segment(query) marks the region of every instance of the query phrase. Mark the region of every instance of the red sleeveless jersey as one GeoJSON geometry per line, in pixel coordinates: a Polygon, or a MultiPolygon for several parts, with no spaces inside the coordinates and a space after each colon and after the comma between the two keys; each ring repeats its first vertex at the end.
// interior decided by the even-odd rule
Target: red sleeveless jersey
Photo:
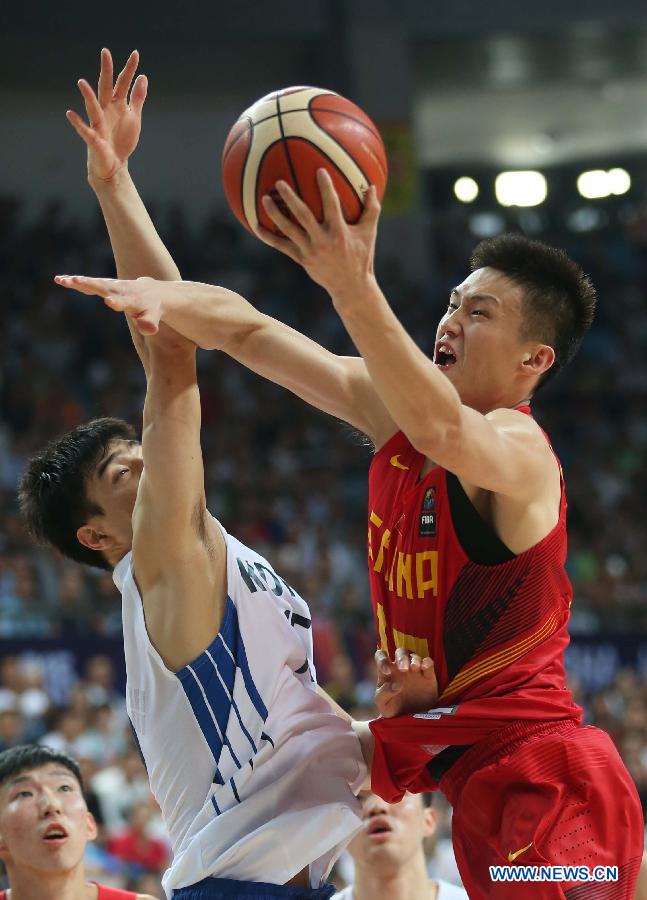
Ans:
{"type": "MultiPolygon", "coordinates": [[[[134,892],[118,889],[97,884],[98,890],[97,900],[136,900],[138,895],[134,892]]],[[[7,891],[0,891],[0,900],[7,900],[7,891]]]]}
{"type": "MultiPolygon", "coordinates": [[[[566,549],[566,502],[563,481],[558,522],[549,534],[525,552],[492,566],[472,562],[458,539],[448,497],[448,471],[438,466],[419,479],[425,459],[401,432],[393,436],[374,457],[369,474],[369,576],[379,645],[392,657],[397,646],[433,658],[440,692],[436,708],[422,715],[375,720],[370,726],[377,740],[372,778],[376,788],[384,780],[390,783],[391,797],[401,793],[401,788],[427,790],[438,787],[429,774],[421,771],[434,754],[447,745],[469,745],[512,723],[580,719],[582,714],[565,685],[563,654],[569,640],[567,630],[572,591],[565,569],[566,549]]],[[[519,410],[530,415],[528,406],[519,410]]]]}

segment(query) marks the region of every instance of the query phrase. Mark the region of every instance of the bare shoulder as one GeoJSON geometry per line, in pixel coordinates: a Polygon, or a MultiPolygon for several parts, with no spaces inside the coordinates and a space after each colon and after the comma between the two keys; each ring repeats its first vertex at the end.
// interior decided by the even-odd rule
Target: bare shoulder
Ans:
{"type": "Polygon", "coordinates": [[[217,635],[221,625],[227,594],[227,547],[223,533],[208,513],[203,532],[181,547],[180,552],[169,552],[165,557],[155,548],[134,545],[133,559],[136,578],[143,605],[149,640],[169,669],[175,672],[198,657],[217,635]]]}
{"type": "Polygon", "coordinates": [[[517,409],[499,408],[486,414],[485,418],[496,430],[501,436],[506,438],[523,448],[526,452],[530,452],[537,457],[538,461],[542,460],[547,469],[555,467],[554,453],[547,437],[539,425],[533,417],[517,409]]]}
{"type": "Polygon", "coordinates": [[[485,414],[485,418],[494,425],[502,428],[514,430],[522,433],[543,435],[541,429],[533,417],[515,408],[497,408],[485,414]]]}
{"type": "Polygon", "coordinates": [[[214,568],[218,569],[226,565],[226,543],[222,532],[201,501],[197,504],[189,526],[185,528],[177,540],[168,540],[168,536],[163,534],[164,523],[149,512],[143,516],[137,506],[133,518],[133,561],[141,587],[156,584],[165,579],[175,581],[190,570],[192,582],[203,573],[206,578],[214,568]]]}

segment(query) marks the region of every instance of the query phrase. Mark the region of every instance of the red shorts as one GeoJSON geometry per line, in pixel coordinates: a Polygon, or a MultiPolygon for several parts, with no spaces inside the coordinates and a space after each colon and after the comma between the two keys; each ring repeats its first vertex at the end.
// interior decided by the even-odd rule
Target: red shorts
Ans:
{"type": "Polygon", "coordinates": [[[441,780],[440,786],[454,807],[452,829],[454,850],[463,882],[471,900],[518,900],[525,897],[540,900],[632,900],[643,850],[644,826],[641,804],[636,789],[609,736],[601,730],[568,723],[533,728],[530,735],[524,726],[511,726],[488,742],[481,742],[461,757],[441,780]],[[488,869],[492,866],[582,866],[592,870],[598,866],[618,866],[618,882],[494,882],[488,869]]]}

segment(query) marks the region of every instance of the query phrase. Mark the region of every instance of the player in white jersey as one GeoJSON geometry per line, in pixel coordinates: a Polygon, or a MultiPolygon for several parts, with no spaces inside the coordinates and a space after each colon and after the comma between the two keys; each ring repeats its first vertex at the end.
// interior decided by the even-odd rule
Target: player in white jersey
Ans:
{"type": "Polygon", "coordinates": [[[396,804],[387,803],[368,791],[362,795],[364,826],[350,843],[348,849],[354,864],[353,883],[334,896],[333,900],[374,900],[379,897],[387,897],[391,900],[467,900],[467,894],[463,888],[437,878],[428,879],[423,841],[434,834],[437,824],[437,811],[432,807],[425,807],[423,795],[406,793],[402,801],[396,804]]]}
{"type": "MultiPolygon", "coordinates": [[[[128,321],[147,376],[142,444],[131,427],[116,419],[100,419],[76,428],[32,458],[21,483],[21,506],[32,534],[79,562],[111,570],[122,593],[128,684],[128,707],[173,846],[174,860],[163,881],[168,896],[181,900],[221,898],[327,898],[333,891],[323,880],[341,846],[361,825],[359,804],[354,795],[365,775],[360,745],[348,722],[336,716],[316,689],[307,606],[262,558],[230,537],[206,509],[200,437],[200,400],[196,378],[195,345],[165,328],[155,338],[144,339],[128,321]]],[[[120,276],[152,275],[173,280],[180,277],[129,181],[125,160],[137,139],[146,82],[137,80],[129,104],[127,96],[137,62],[135,53],[113,86],[111,58],[103,51],[98,99],[87,83],[81,83],[92,127],[87,128],[89,178],[100,198],[120,276]]]]}

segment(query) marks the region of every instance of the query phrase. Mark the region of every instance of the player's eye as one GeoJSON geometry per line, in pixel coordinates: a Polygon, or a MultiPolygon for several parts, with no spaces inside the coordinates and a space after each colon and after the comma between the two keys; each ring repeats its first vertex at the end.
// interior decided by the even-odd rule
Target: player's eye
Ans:
{"type": "Polygon", "coordinates": [[[458,307],[457,305],[450,301],[448,304],[448,311],[453,311],[457,309],[458,307]]]}
{"type": "Polygon", "coordinates": [[[19,798],[29,797],[32,796],[32,792],[30,790],[24,789],[19,791],[14,795],[14,799],[19,798]]]}
{"type": "Polygon", "coordinates": [[[73,787],[69,784],[63,784],[59,786],[59,791],[69,792],[73,792],[73,787]]]}

